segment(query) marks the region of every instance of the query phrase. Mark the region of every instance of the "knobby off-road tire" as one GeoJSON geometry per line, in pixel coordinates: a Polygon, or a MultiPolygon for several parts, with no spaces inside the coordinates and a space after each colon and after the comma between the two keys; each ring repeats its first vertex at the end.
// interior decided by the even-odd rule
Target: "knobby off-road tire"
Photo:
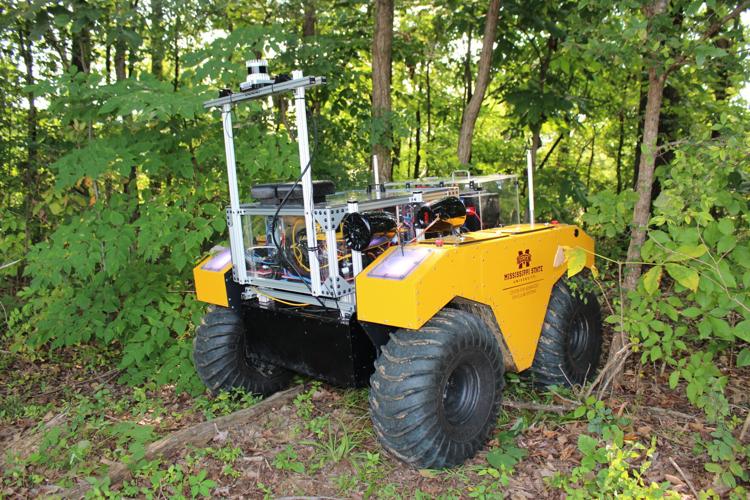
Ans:
{"type": "Polygon", "coordinates": [[[581,284],[574,293],[564,280],[560,279],[553,288],[533,363],[530,369],[530,374],[535,383],[542,386],[557,385],[577,385],[593,378],[599,363],[602,346],[602,324],[600,308],[596,297],[593,293],[581,291],[581,284]]]}
{"type": "Polygon", "coordinates": [[[293,374],[284,368],[250,359],[246,350],[245,331],[241,315],[231,309],[222,307],[211,307],[198,328],[194,342],[193,356],[198,375],[211,392],[241,388],[251,393],[266,396],[278,391],[287,386],[293,374]]]}
{"type": "Polygon", "coordinates": [[[383,447],[404,462],[420,468],[440,468],[458,465],[475,455],[484,445],[496,422],[504,384],[504,364],[498,342],[481,319],[465,311],[446,309],[436,315],[419,331],[399,330],[393,333],[375,364],[376,369],[370,380],[370,409],[375,431],[383,447]]]}

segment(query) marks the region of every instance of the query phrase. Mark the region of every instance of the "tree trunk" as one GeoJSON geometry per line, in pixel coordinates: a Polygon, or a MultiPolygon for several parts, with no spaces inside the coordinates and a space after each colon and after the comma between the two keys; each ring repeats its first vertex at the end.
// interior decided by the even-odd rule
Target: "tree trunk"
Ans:
{"type": "Polygon", "coordinates": [[[303,34],[304,37],[310,37],[315,36],[316,32],[316,15],[315,0],[306,0],[304,7],[303,34]]]}
{"type": "Polygon", "coordinates": [[[150,39],[151,73],[158,79],[163,79],[163,60],[165,52],[164,33],[165,31],[163,26],[164,18],[164,9],[163,0],[151,0],[151,5],[150,20],[151,24],[150,29],[150,39]]]}
{"type": "Polygon", "coordinates": [[[112,67],[111,56],[111,51],[112,47],[110,43],[107,43],[105,51],[105,66],[106,80],[107,84],[111,84],[111,71],[112,67]]]}
{"type": "MultiPolygon", "coordinates": [[[[640,252],[645,239],[648,222],[650,217],[651,197],[657,148],[660,115],[664,89],[667,73],[658,74],[657,69],[657,62],[648,69],[648,87],[643,124],[643,133],[640,158],[638,169],[637,192],[639,197],[635,205],[631,227],[631,237],[628,249],[626,269],[623,288],[627,291],[635,290],[641,273],[641,264],[634,263],[641,260],[640,252]]],[[[667,0],[656,0],[646,9],[649,21],[654,17],[665,12],[667,7],[667,0]]],[[[624,336],[624,332],[616,337],[624,336]]],[[[621,337],[622,345],[625,339],[621,337]]]]}
{"type": "MultiPolygon", "coordinates": [[[[432,129],[431,110],[431,94],[430,71],[431,61],[428,60],[426,66],[426,79],[425,83],[426,87],[426,116],[427,120],[426,141],[428,145],[431,140],[432,129]]],[[[425,160],[425,176],[429,175],[429,163],[426,157],[425,160]]]]}
{"type": "MultiPolygon", "coordinates": [[[[547,50],[545,56],[541,58],[539,69],[539,93],[543,96],[546,83],[546,79],[553,52],[557,49],[557,39],[551,35],[547,42],[547,50]]],[[[536,171],[537,165],[537,153],[542,144],[540,135],[542,126],[547,119],[543,111],[540,115],[539,122],[534,124],[530,127],[532,132],[531,155],[531,165],[532,171],[536,171]]]]}
{"type": "Polygon", "coordinates": [[[173,59],[174,65],[173,84],[173,88],[176,93],[179,84],[180,68],[179,45],[179,37],[181,26],[181,18],[179,10],[176,10],[175,15],[175,19],[173,43],[173,59]]]}
{"type": "Polygon", "coordinates": [[[131,46],[128,52],[128,78],[135,76],[135,65],[138,60],[138,56],[137,49],[131,46]]]}
{"type": "Polygon", "coordinates": [[[473,135],[474,129],[485,93],[489,84],[494,42],[498,23],[500,0],[490,0],[487,13],[482,48],[479,61],[475,89],[463,113],[461,128],[459,133],[458,152],[458,160],[463,165],[467,165],[470,160],[473,135]]]}
{"type": "MultiPolygon", "coordinates": [[[[24,172],[24,181],[30,194],[24,197],[25,227],[25,234],[24,249],[26,254],[33,243],[32,226],[33,209],[35,196],[31,193],[37,193],[36,186],[37,156],[38,136],[37,109],[33,90],[29,90],[26,95],[28,102],[28,107],[26,120],[27,148],[27,156],[26,163],[23,168],[24,172]]],[[[24,84],[29,87],[35,84],[34,73],[33,43],[31,39],[27,23],[18,29],[20,52],[25,65],[24,84]]],[[[18,266],[18,280],[22,277],[23,266],[18,266]]]]}
{"type": "Polygon", "coordinates": [[[120,81],[126,79],[126,46],[125,41],[122,35],[122,26],[117,26],[117,37],[115,43],[115,53],[114,57],[115,75],[116,81],[120,81]]]}
{"type": "Polygon", "coordinates": [[[392,53],[394,6],[393,0],[376,0],[374,12],[375,16],[375,26],[372,47],[372,110],[373,120],[378,123],[373,149],[373,153],[376,159],[381,183],[390,181],[392,177],[391,136],[390,116],[391,112],[391,87],[392,53]]]}
{"type": "Polygon", "coordinates": [[[616,190],[618,195],[622,190],[622,156],[624,141],[624,110],[620,109],[618,116],[619,127],[618,138],[618,146],[616,156],[616,174],[617,186],[616,190]]]}
{"type": "MultiPolygon", "coordinates": [[[[657,142],[657,153],[655,159],[655,169],[662,166],[667,170],[675,157],[674,148],[668,145],[677,140],[680,136],[680,119],[675,110],[679,109],[681,97],[676,87],[666,82],[662,94],[662,104],[657,142]]],[[[651,194],[652,205],[661,192],[661,184],[659,178],[654,177],[651,194]]]]}
{"type": "MultiPolygon", "coordinates": [[[[71,54],[71,62],[77,68],[79,72],[87,73],[90,71],[91,57],[90,21],[87,19],[72,33],[71,54]]],[[[74,3],[73,12],[75,16],[79,11],[79,7],[87,6],[85,1],[78,1],[74,3]]]]}
{"type": "Polygon", "coordinates": [[[645,72],[638,80],[639,90],[639,105],[637,117],[638,123],[636,135],[636,141],[633,158],[633,169],[632,186],[633,190],[637,189],[639,173],[639,166],[642,149],[642,143],[644,116],[647,102],[647,95],[644,89],[646,86],[648,76],[645,72]]]}
{"type": "Polygon", "coordinates": [[[464,63],[464,74],[463,97],[462,106],[465,107],[470,102],[472,94],[472,83],[471,60],[472,30],[469,30],[467,34],[467,45],[464,63]]]}
{"type": "Polygon", "coordinates": [[[597,131],[595,127],[592,127],[592,132],[591,149],[590,156],[587,169],[587,173],[586,188],[588,193],[590,185],[591,176],[591,172],[594,160],[595,152],[595,145],[596,135],[597,131]]]}
{"type": "MultiPolygon", "coordinates": [[[[635,262],[641,261],[641,248],[645,240],[647,227],[650,216],[651,194],[653,183],[660,114],[662,100],[665,81],[665,75],[658,75],[656,69],[652,67],[648,70],[649,82],[644,119],[642,146],[639,165],[637,189],[638,199],[634,208],[630,241],[627,253],[627,262],[623,286],[625,291],[631,291],[636,289],[641,272],[641,265],[635,262]]],[[[625,344],[625,332],[619,332],[613,339],[610,356],[621,349],[625,344]]]]}
{"type": "MultiPolygon", "coordinates": [[[[418,101],[417,105],[416,116],[415,150],[416,152],[415,156],[414,169],[414,173],[413,178],[419,178],[421,155],[420,157],[421,139],[421,123],[420,106],[418,101]]],[[[417,94],[421,94],[421,86],[417,94]]]]}

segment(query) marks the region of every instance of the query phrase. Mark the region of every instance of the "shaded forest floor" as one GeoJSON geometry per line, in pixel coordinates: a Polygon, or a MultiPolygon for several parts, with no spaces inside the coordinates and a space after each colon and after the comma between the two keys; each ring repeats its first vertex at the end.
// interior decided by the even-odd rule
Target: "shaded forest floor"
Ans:
{"type": "MultiPolygon", "coordinates": [[[[0,497],[64,496],[68,489],[89,482],[97,495],[164,497],[268,497],[293,496],[404,498],[464,497],[561,498],[564,493],[553,486],[555,474],[568,472],[582,460],[577,444],[579,434],[589,432],[596,419],[574,418],[572,411],[559,412],[559,406],[575,408],[575,394],[568,392],[537,392],[516,376],[509,376],[505,399],[519,406],[530,403],[548,406],[553,412],[504,406],[493,439],[487,448],[464,466],[447,471],[413,470],[386,455],[376,442],[368,417],[367,390],[343,390],[303,380],[304,392],[237,430],[217,432],[207,448],[188,447],[166,460],[141,461],[123,484],[109,485],[106,476],[107,467],[117,461],[138,461],[146,444],[175,431],[256,403],[253,397],[237,395],[192,398],[167,387],[158,389],[121,386],[107,359],[87,352],[69,350],[48,358],[32,359],[0,349],[0,449],[17,456],[0,459],[2,478],[0,497]],[[521,460],[499,472],[487,463],[488,449],[521,460]],[[74,359],[98,359],[87,366],[77,365],[74,359]]],[[[691,488],[725,491],[703,466],[706,456],[694,452],[696,434],[707,440],[712,429],[683,396],[683,390],[669,391],[666,376],[655,367],[642,367],[640,374],[629,368],[621,394],[605,401],[604,414],[620,421],[627,444],[639,441],[648,446],[654,438],[657,447],[645,476],[646,482],[660,482],[681,496],[692,497],[691,488]]],[[[750,381],[734,372],[728,392],[731,402],[745,412],[750,404],[750,381]]]]}

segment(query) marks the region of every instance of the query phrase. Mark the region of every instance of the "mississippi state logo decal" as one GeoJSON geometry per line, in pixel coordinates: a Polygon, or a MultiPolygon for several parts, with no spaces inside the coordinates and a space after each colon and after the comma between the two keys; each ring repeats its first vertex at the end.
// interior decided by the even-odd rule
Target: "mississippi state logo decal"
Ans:
{"type": "Polygon", "coordinates": [[[515,262],[517,269],[506,273],[502,276],[504,280],[516,280],[522,278],[526,282],[533,275],[535,275],[543,271],[543,265],[532,266],[532,255],[529,248],[524,250],[518,250],[515,262]]]}
{"type": "Polygon", "coordinates": [[[530,267],[531,261],[531,257],[530,250],[526,249],[525,251],[519,250],[516,260],[519,269],[523,269],[525,267],[530,267]]]}

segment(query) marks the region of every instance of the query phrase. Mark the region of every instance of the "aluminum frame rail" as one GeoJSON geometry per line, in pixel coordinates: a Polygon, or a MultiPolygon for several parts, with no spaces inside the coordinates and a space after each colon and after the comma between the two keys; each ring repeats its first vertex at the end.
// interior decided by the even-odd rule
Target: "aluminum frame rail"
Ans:
{"type": "Polygon", "coordinates": [[[221,107],[227,104],[236,104],[244,101],[262,98],[293,90],[300,88],[308,88],[326,83],[326,77],[312,76],[307,77],[298,77],[288,81],[270,85],[253,90],[245,92],[234,93],[204,102],[203,106],[207,109],[213,107],[221,107]]]}
{"type": "MultiPolygon", "coordinates": [[[[297,135],[300,158],[300,168],[304,173],[302,182],[305,211],[311,214],[306,218],[307,224],[308,241],[314,241],[314,227],[312,220],[312,185],[310,168],[308,168],[309,158],[308,136],[305,105],[305,89],[326,83],[326,78],[313,76],[305,77],[301,71],[294,71],[292,80],[270,85],[246,92],[231,94],[204,102],[204,108],[220,107],[221,109],[230,200],[230,206],[227,212],[227,223],[229,231],[234,280],[242,285],[251,284],[247,271],[247,265],[245,259],[244,237],[243,232],[236,165],[234,138],[232,126],[232,106],[242,102],[266,97],[286,92],[293,91],[296,105],[297,135]],[[313,239],[309,239],[312,231],[313,239]]],[[[319,267],[314,252],[310,251],[312,287],[313,295],[319,295],[321,290],[319,267]]]]}

